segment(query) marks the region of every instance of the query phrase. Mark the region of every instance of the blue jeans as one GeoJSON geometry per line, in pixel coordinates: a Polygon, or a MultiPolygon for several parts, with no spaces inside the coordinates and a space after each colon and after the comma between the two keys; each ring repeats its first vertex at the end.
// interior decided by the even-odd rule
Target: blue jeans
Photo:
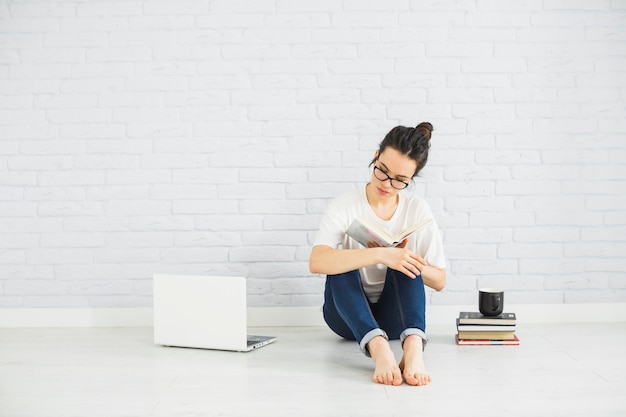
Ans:
{"type": "Polygon", "coordinates": [[[367,345],[375,336],[382,336],[388,339],[399,339],[403,342],[406,337],[413,334],[422,337],[425,346],[427,342],[425,316],[426,302],[424,285],[421,275],[413,279],[388,267],[383,291],[377,303],[372,303],[367,299],[362,285],[359,271],[355,270],[340,274],[327,276],[325,288],[323,312],[325,321],[334,332],[345,339],[356,340],[359,344],[361,351],[369,357],[367,345]]]}

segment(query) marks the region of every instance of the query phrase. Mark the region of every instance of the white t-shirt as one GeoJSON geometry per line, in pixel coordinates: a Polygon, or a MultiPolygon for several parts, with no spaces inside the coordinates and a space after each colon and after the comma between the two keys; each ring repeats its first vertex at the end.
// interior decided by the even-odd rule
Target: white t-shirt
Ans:
{"type": "MultiPolygon", "coordinates": [[[[338,249],[360,249],[364,248],[357,241],[348,236],[346,232],[353,219],[357,217],[362,217],[394,234],[427,218],[432,218],[431,222],[417,232],[410,236],[406,248],[421,256],[429,265],[439,268],[445,268],[445,260],[441,236],[437,225],[430,208],[426,202],[418,196],[403,192],[399,193],[399,204],[392,218],[387,221],[380,219],[374,212],[367,199],[365,186],[336,198],[330,203],[322,219],[319,230],[314,241],[314,246],[323,245],[338,249]]],[[[384,285],[387,267],[381,264],[360,268],[361,278],[366,295],[371,302],[377,302],[384,285]]]]}

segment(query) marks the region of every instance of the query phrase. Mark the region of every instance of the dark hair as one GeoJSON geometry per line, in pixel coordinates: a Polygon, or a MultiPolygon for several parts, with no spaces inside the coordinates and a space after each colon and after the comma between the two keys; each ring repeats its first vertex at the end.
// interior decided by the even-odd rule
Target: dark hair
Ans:
{"type": "MultiPolygon", "coordinates": [[[[416,177],[426,164],[428,157],[428,153],[430,146],[430,141],[433,128],[432,124],[428,122],[423,122],[413,128],[402,126],[397,126],[389,131],[379,146],[378,155],[382,154],[387,147],[391,147],[406,156],[412,159],[417,163],[417,168],[412,177],[416,177]]],[[[376,157],[370,164],[370,166],[376,162],[376,157]]]]}

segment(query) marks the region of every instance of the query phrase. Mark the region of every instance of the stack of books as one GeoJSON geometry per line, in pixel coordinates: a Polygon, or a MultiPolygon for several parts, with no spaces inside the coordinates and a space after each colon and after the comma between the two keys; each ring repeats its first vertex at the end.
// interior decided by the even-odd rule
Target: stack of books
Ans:
{"type": "Polygon", "coordinates": [[[491,317],[484,316],[478,312],[461,312],[456,320],[457,328],[456,340],[458,345],[519,345],[519,340],[516,334],[516,317],[515,313],[503,313],[499,316],[491,317]]]}

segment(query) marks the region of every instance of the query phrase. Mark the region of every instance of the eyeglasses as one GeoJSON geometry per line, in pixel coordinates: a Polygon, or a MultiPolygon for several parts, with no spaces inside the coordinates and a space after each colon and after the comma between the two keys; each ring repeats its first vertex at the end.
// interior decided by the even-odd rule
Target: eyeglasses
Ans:
{"type": "Polygon", "coordinates": [[[409,186],[409,183],[403,181],[396,178],[391,177],[384,171],[380,168],[374,164],[373,172],[375,177],[379,180],[383,182],[389,180],[392,187],[398,190],[401,190],[409,186]]]}

